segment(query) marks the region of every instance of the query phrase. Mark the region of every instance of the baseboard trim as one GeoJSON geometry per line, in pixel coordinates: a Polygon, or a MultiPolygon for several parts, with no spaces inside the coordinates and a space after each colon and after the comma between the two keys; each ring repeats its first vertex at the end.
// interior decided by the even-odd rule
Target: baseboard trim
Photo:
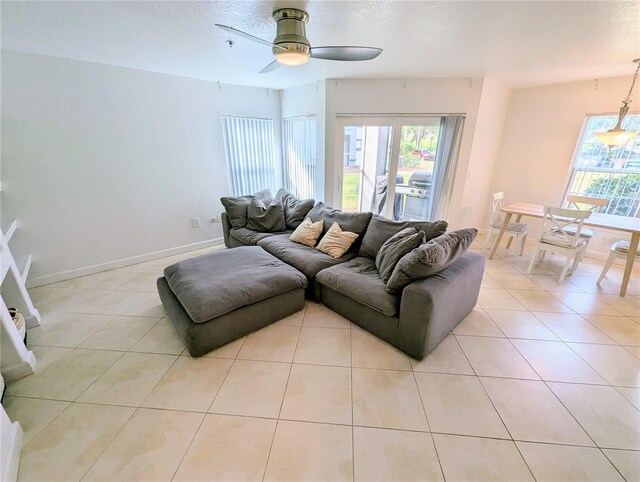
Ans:
{"type": "Polygon", "coordinates": [[[208,247],[220,245],[224,243],[224,238],[217,238],[158,251],[112,261],[83,267],[56,273],[49,275],[37,277],[27,280],[26,284],[27,288],[32,288],[45,285],[106,271],[144,262],[208,247]]]}

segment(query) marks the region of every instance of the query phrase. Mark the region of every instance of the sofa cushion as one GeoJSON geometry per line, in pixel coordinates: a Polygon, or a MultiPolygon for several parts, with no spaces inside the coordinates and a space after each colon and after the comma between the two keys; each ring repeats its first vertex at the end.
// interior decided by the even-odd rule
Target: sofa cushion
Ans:
{"type": "Polygon", "coordinates": [[[468,228],[444,234],[431,240],[407,254],[398,262],[387,284],[387,290],[391,292],[398,292],[405,286],[416,280],[423,279],[434,275],[442,271],[466,253],[468,249],[476,237],[478,232],[476,228],[468,228]]]}
{"type": "Polygon", "coordinates": [[[258,241],[259,246],[269,253],[305,274],[309,279],[313,279],[320,270],[345,262],[355,257],[355,254],[347,254],[340,258],[334,258],[322,252],[315,248],[296,243],[290,240],[288,235],[274,235],[258,241]]]}
{"type": "Polygon", "coordinates": [[[280,199],[283,205],[286,224],[288,229],[295,229],[300,225],[314,205],[314,199],[307,199],[301,200],[282,187],[276,194],[276,199],[280,199]]]}
{"type": "Polygon", "coordinates": [[[425,241],[432,239],[445,233],[448,225],[446,221],[437,221],[433,222],[423,221],[404,221],[398,222],[389,220],[377,215],[372,217],[371,221],[364,236],[358,255],[375,259],[378,252],[384,243],[392,236],[403,229],[410,227],[414,227],[417,231],[421,231],[425,233],[425,241]]]}
{"type": "Polygon", "coordinates": [[[386,285],[381,279],[372,259],[361,257],[357,257],[352,260],[321,271],[317,274],[316,279],[320,284],[354,300],[389,317],[397,315],[399,306],[399,296],[385,292],[386,285]]]}
{"type": "Polygon", "coordinates": [[[306,288],[308,280],[299,272],[258,247],[250,246],[221,251],[181,261],[165,268],[164,275],[171,289],[191,318],[196,323],[202,323],[223,315],[241,307],[249,305],[295,289],[306,288]]]}
{"type": "Polygon", "coordinates": [[[335,258],[339,258],[345,254],[358,237],[358,234],[342,230],[338,223],[334,223],[318,244],[317,249],[335,258]]]}
{"type": "Polygon", "coordinates": [[[413,227],[408,227],[395,234],[384,243],[378,252],[375,259],[375,265],[383,282],[386,284],[399,260],[408,253],[419,246],[424,242],[425,235],[423,231],[418,231],[413,227]]]}
{"type": "Polygon", "coordinates": [[[247,228],[259,232],[281,232],[286,230],[286,226],[283,206],[281,200],[277,199],[273,200],[270,204],[266,204],[258,198],[253,198],[250,202],[247,211],[247,228]]]}
{"type": "Polygon", "coordinates": [[[321,220],[314,223],[308,218],[299,225],[291,235],[289,239],[294,242],[309,246],[315,246],[323,228],[323,221],[321,220]]]}
{"type": "Polygon", "coordinates": [[[323,202],[318,202],[308,214],[308,216],[314,222],[321,220],[325,221],[321,238],[325,235],[336,221],[344,231],[352,232],[358,234],[359,236],[349,249],[347,253],[357,253],[364,234],[368,226],[371,219],[372,213],[368,212],[348,213],[328,207],[323,202]]]}
{"type": "Polygon", "coordinates": [[[247,223],[247,210],[251,200],[255,197],[261,200],[267,204],[271,204],[272,198],[271,192],[269,189],[265,189],[256,193],[257,194],[235,197],[221,197],[220,201],[223,205],[233,228],[239,228],[246,227],[247,223]]]}
{"type": "Polygon", "coordinates": [[[288,232],[274,233],[265,233],[259,232],[245,228],[234,228],[230,230],[230,235],[239,241],[247,245],[251,246],[256,245],[259,240],[266,238],[275,234],[285,234],[288,232]]]}

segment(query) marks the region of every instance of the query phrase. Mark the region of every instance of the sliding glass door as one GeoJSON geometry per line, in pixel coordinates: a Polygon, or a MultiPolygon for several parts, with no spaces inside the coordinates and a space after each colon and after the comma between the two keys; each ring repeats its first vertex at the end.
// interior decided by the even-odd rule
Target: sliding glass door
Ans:
{"type": "Polygon", "coordinates": [[[462,116],[426,116],[417,118],[399,117],[368,118],[364,117],[346,117],[338,119],[338,142],[342,147],[342,156],[339,160],[341,176],[338,180],[338,196],[344,211],[370,211],[394,220],[431,220],[439,215],[448,191],[457,155],[456,147],[462,125],[462,116]]]}

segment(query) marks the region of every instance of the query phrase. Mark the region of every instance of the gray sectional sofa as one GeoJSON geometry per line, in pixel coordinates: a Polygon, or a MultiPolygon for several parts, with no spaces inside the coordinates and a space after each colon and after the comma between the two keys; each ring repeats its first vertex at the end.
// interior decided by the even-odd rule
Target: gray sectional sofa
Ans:
{"type": "Polygon", "coordinates": [[[341,258],[336,259],[312,247],[294,243],[288,239],[293,230],[273,233],[261,233],[241,227],[234,228],[225,212],[222,216],[225,245],[229,248],[244,246],[258,246],[305,275],[308,282],[306,297],[326,306],[418,360],[429,354],[440,342],[473,308],[477,301],[485,264],[484,256],[468,252],[438,274],[411,283],[398,294],[388,293],[375,265],[376,254],[385,241],[403,228],[412,227],[424,232],[427,239],[435,238],[446,231],[446,222],[395,222],[367,213],[344,213],[318,203],[305,215],[313,221],[325,220],[323,234],[337,221],[344,230],[359,233],[358,239],[341,258]]]}

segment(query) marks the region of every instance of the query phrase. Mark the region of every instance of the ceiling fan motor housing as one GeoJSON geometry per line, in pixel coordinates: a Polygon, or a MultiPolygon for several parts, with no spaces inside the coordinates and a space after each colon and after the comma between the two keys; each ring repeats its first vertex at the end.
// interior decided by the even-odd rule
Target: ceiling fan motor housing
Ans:
{"type": "MultiPolygon", "coordinates": [[[[291,8],[284,8],[273,11],[273,18],[277,24],[277,35],[273,42],[276,45],[286,48],[288,53],[295,53],[304,55],[308,57],[310,54],[310,43],[306,36],[306,32],[305,25],[309,19],[308,13],[302,10],[291,8]]],[[[283,52],[281,49],[273,48],[273,52],[276,57],[283,52]]]]}

